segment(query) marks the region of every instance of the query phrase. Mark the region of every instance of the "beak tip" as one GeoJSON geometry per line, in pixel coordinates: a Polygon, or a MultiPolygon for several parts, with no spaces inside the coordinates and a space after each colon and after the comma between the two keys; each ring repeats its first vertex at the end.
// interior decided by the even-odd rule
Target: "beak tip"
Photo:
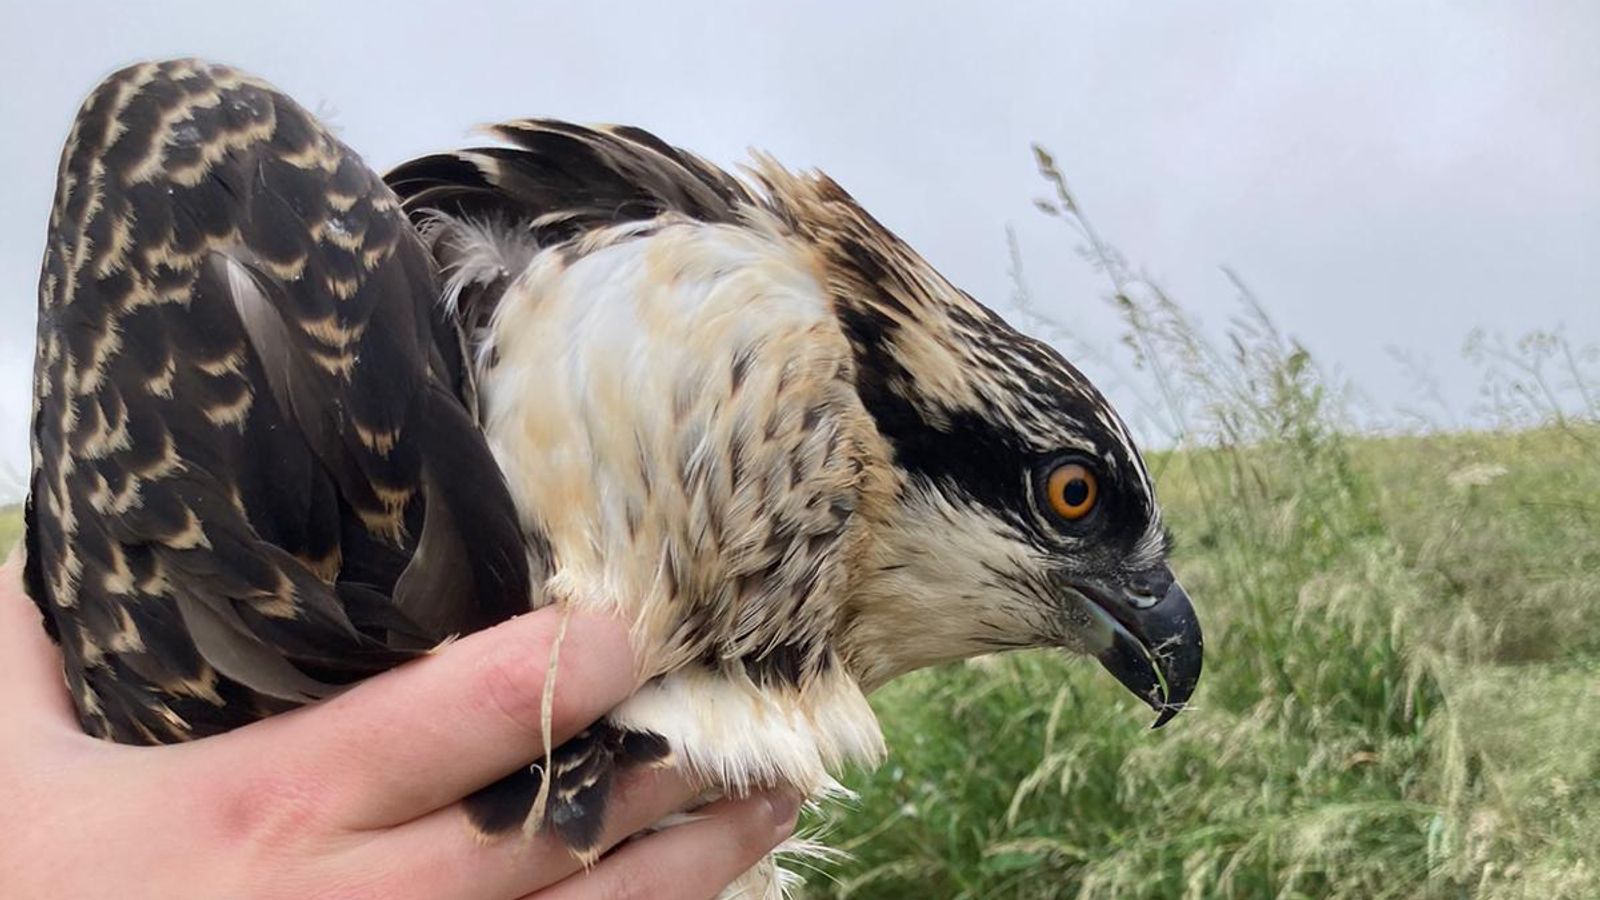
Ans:
{"type": "Polygon", "coordinates": [[[1095,591],[1085,594],[1102,608],[1111,622],[1112,634],[1109,645],[1096,654],[1102,664],[1114,677],[1158,714],[1150,729],[1162,728],[1184,711],[1199,681],[1203,662],[1203,633],[1189,597],[1176,580],[1172,580],[1161,601],[1147,608],[1128,609],[1119,596],[1108,591],[1095,591]]]}
{"type": "Polygon", "coordinates": [[[1159,709],[1158,717],[1150,727],[1152,731],[1160,729],[1173,720],[1181,712],[1186,708],[1185,704],[1165,705],[1159,709]]]}

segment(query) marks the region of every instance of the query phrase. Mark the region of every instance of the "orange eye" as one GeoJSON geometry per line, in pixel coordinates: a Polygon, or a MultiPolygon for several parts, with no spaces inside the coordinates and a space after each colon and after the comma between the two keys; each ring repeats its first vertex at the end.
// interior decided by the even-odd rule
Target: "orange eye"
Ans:
{"type": "Polygon", "coordinates": [[[1051,471],[1046,482],[1046,492],[1051,509],[1065,520],[1074,521],[1081,519],[1093,510],[1098,492],[1096,477],[1089,469],[1079,463],[1065,463],[1051,471]]]}

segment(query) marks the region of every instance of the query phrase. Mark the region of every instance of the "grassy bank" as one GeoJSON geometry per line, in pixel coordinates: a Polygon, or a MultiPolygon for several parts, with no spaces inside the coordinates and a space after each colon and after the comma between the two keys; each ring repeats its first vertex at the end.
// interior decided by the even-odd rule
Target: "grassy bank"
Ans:
{"type": "MultiPolygon", "coordinates": [[[[1558,333],[1534,333],[1512,342],[1475,334],[1465,351],[1483,375],[1481,419],[1504,425],[1492,433],[1356,439],[1340,383],[1324,374],[1304,347],[1280,332],[1239,278],[1240,314],[1218,332],[1205,329],[1095,232],[1048,154],[1038,153],[1050,197],[1039,208],[1069,226],[1080,254],[1107,278],[1109,296],[1127,328],[1120,356],[1097,363],[1127,363],[1177,450],[1151,459],[1179,548],[1174,565],[1199,606],[1207,635],[1206,672],[1192,709],[1161,732],[1146,731],[1151,716],[1092,663],[1036,651],[907,677],[873,698],[893,749],[885,767],[849,780],[862,799],[820,825],[853,856],[812,881],[812,895],[865,898],[1592,898],[1600,896],[1600,421],[1600,348],[1573,345],[1558,333]]],[[[1031,329],[1076,347],[1071,331],[1034,312],[1019,275],[1019,303],[1031,329]]]]}
{"type": "Polygon", "coordinates": [[[16,541],[20,540],[22,532],[22,518],[20,506],[0,506],[0,559],[7,555],[16,541]]]}
{"type": "Polygon", "coordinates": [[[1593,897],[1600,877],[1600,681],[1600,468],[1593,454],[1600,433],[1545,429],[1520,433],[1351,441],[1329,434],[1310,445],[1188,452],[1156,461],[1174,529],[1182,541],[1177,566],[1201,607],[1208,634],[1207,674],[1193,710],[1159,733],[1146,731],[1150,716],[1091,664],[1041,652],[910,677],[876,697],[894,755],[878,773],[851,781],[862,797],[857,809],[834,818],[830,833],[856,857],[815,884],[817,895],[868,897],[1593,897]]]}

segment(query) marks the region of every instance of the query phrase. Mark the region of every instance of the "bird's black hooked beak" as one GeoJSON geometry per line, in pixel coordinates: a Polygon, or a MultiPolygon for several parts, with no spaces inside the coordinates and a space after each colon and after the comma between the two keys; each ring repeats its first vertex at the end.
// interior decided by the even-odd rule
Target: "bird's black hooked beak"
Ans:
{"type": "Polygon", "coordinates": [[[1181,712],[1197,685],[1202,670],[1203,634],[1190,598],[1165,565],[1131,578],[1126,585],[1072,578],[1068,585],[1089,600],[1103,627],[1092,649],[1103,666],[1122,684],[1159,713],[1152,728],[1159,728],[1181,712]]]}

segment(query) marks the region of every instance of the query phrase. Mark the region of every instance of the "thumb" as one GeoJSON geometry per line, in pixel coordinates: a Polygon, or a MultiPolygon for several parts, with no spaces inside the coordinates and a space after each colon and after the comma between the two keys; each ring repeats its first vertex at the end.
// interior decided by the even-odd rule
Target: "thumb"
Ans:
{"type": "Polygon", "coordinates": [[[25,593],[23,585],[23,549],[20,541],[0,569],[0,713],[0,729],[35,728],[43,721],[78,728],[69,696],[65,688],[60,654],[45,632],[39,609],[25,593]]]}

